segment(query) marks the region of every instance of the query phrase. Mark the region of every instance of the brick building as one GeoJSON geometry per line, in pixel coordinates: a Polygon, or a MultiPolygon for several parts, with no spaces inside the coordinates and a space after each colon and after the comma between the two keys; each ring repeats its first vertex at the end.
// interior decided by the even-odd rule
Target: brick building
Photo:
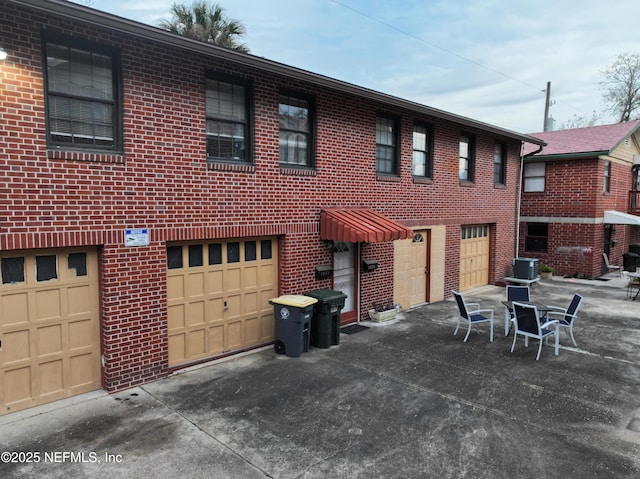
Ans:
{"type": "Polygon", "coordinates": [[[548,143],[540,152],[535,145],[525,144],[519,247],[520,256],[538,258],[540,263],[555,266],[557,275],[583,275],[590,278],[598,278],[605,270],[603,253],[607,253],[611,264],[624,266],[624,255],[628,254],[630,245],[640,242],[640,206],[638,202],[640,157],[640,120],[630,122],[568,130],[551,131],[531,134],[548,143]]]}
{"type": "Polygon", "coordinates": [[[7,57],[0,61],[0,172],[3,186],[0,219],[0,256],[3,277],[0,286],[0,414],[99,388],[116,391],[162,377],[175,368],[269,344],[274,341],[274,320],[269,298],[323,288],[339,289],[348,295],[342,317],[344,323],[367,318],[367,310],[377,303],[400,304],[404,308],[444,299],[452,288],[466,289],[494,282],[508,272],[515,251],[516,215],[522,142],[544,143],[540,140],[261,58],[216,47],[65,1],[0,0],[0,45],[7,57]],[[377,269],[365,272],[362,260],[377,260],[377,269]]]}

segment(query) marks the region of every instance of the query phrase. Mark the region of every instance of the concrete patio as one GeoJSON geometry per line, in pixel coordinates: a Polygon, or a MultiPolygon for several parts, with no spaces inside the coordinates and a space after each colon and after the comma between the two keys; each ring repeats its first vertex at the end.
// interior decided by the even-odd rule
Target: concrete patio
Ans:
{"type": "Polygon", "coordinates": [[[495,342],[489,342],[488,325],[482,325],[463,343],[463,332],[453,337],[455,308],[451,299],[400,314],[400,319],[350,335],[342,334],[340,346],[312,350],[298,358],[276,355],[271,347],[231,360],[183,371],[171,377],[113,395],[100,391],[41,407],[0,417],[0,450],[38,453],[39,462],[0,463],[0,477],[95,478],[117,477],[194,478],[462,478],[564,478],[569,477],[636,478],[640,476],[640,301],[629,301],[622,281],[567,281],[560,278],[533,286],[532,299],[549,304],[566,305],[575,291],[585,297],[575,329],[576,349],[562,332],[560,354],[554,357],[552,345],[543,347],[540,361],[535,361],[537,341],[525,348],[521,338],[511,354],[512,337],[503,337],[503,288],[490,286],[467,293],[468,300],[496,309],[495,342]]]}

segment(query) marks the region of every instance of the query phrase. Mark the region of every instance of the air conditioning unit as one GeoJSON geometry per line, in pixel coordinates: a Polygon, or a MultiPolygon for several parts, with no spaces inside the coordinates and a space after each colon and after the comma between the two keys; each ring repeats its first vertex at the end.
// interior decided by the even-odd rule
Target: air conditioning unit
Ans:
{"type": "Polygon", "coordinates": [[[538,259],[534,258],[514,258],[513,261],[513,276],[519,279],[532,280],[538,278],[538,259]]]}

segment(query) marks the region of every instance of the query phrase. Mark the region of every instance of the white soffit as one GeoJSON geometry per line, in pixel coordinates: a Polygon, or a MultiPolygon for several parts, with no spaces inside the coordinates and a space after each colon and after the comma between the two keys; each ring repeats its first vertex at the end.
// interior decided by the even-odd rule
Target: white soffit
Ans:
{"type": "Polygon", "coordinates": [[[640,216],[637,216],[625,213],[612,210],[608,210],[604,212],[604,224],[619,224],[636,225],[640,226],[640,216]]]}

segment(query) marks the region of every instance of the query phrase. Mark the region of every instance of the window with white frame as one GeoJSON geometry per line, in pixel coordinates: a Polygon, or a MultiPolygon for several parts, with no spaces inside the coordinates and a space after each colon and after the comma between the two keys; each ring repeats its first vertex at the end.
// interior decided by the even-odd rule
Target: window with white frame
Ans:
{"type": "Polygon", "coordinates": [[[538,163],[525,163],[524,168],[524,184],[523,188],[524,192],[541,192],[545,191],[545,162],[540,162],[538,163]]]}
{"type": "Polygon", "coordinates": [[[119,87],[120,63],[119,51],[113,48],[48,32],[46,32],[44,42],[44,55],[46,67],[45,84],[47,123],[47,141],[50,146],[62,148],[110,150],[120,150],[122,146],[121,117],[121,103],[119,87]]]}
{"type": "Polygon", "coordinates": [[[603,188],[603,192],[607,193],[610,192],[611,172],[611,161],[605,161],[604,164],[604,169],[603,188]]]}
{"type": "Polygon", "coordinates": [[[238,82],[209,78],[205,78],[206,110],[206,144],[207,158],[211,160],[234,161],[250,161],[249,148],[249,90],[248,85],[238,82]]]}

